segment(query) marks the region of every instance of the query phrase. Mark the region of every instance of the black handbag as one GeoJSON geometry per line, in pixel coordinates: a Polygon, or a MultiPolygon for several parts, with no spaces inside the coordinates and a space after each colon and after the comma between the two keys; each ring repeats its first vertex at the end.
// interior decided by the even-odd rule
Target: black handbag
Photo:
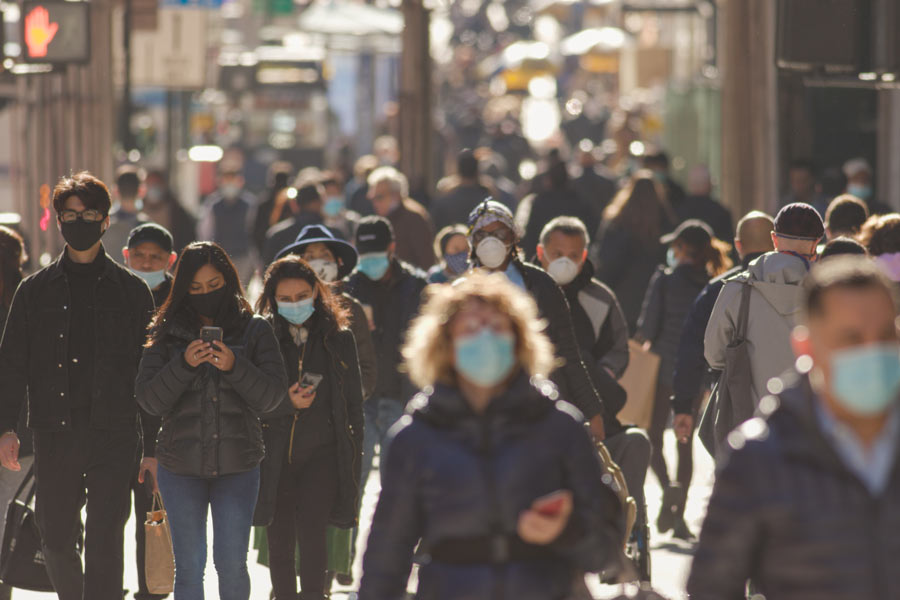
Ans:
{"type": "Polygon", "coordinates": [[[54,588],[47,572],[42,547],[41,538],[36,524],[33,510],[30,505],[34,495],[34,474],[32,466],[7,508],[6,517],[6,525],[0,550],[0,581],[7,585],[17,588],[42,592],[53,592],[54,588]],[[23,495],[25,489],[29,489],[28,493],[23,495]]]}

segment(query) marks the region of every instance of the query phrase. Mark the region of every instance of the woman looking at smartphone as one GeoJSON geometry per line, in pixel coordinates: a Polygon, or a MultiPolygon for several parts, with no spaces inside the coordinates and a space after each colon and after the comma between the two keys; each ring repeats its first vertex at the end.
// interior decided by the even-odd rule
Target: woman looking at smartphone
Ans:
{"type": "Polygon", "coordinates": [[[430,296],[408,334],[403,352],[411,379],[424,390],[413,398],[387,452],[382,488],[366,549],[359,599],[403,598],[417,543],[421,557],[416,598],[435,600],[457,598],[514,598],[518,600],[561,600],[569,596],[578,572],[604,570],[619,556],[624,527],[620,502],[604,481],[598,457],[577,409],[557,399],[555,387],[543,378],[553,367],[553,353],[532,299],[502,275],[475,273],[449,286],[432,286],[426,291],[430,296]]]}
{"type": "Polygon", "coordinates": [[[246,562],[252,516],[257,500],[260,466],[265,452],[259,416],[277,407],[286,398],[287,384],[281,354],[270,323],[255,314],[245,298],[235,267],[222,248],[211,242],[195,242],[185,248],[178,263],[171,292],[151,324],[149,340],[142,359],[136,383],[137,402],[144,410],[163,419],[157,443],[158,481],[171,525],[176,568],[174,595],[176,600],[199,600],[204,598],[203,581],[207,552],[207,513],[211,508],[214,534],[213,550],[221,600],[249,600],[250,583],[246,562]],[[201,340],[201,329],[205,327],[204,336],[214,341],[201,340]]]}
{"type": "Polygon", "coordinates": [[[259,501],[254,521],[258,523],[270,523],[267,531],[270,573],[275,600],[294,600],[298,599],[295,548],[299,546],[301,600],[321,600],[329,590],[325,589],[327,561],[326,536],[328,524],[348,529],[356,524],[363,431],[362,390],[356,344],[348,325],[348,311],[305,261],[294,255],[274,261],[266,273],[263,292],[257,304],[257,311],[271,321],[280,344],[289,383],[289,402],[267,417],[263,424],[268,454],[263,462],[259,501]]]}

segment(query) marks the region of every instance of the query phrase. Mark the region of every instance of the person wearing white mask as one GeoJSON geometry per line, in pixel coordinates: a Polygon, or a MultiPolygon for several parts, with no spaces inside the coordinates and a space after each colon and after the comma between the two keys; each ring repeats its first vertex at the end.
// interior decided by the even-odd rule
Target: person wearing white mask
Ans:
{"type": "MultiPolygon", "coordinates": [[[[590,240],[586,226],[577,217],[563,216],[549,221],[540,234],[537,255],[542,265],[561,287],[569,303],[576,336],[583,360],[597,389],[602,389],[610,378],[617,379],[623,375],[629,363],[629,330],[624,314],[614,293],[605,285],[593,277],[594,267],[586,255],[590,240]]],[[[606,437],[604,441],[614,461],[621,467],[629,492],[635,500],[638,508],[638,524],[645,524],[643,488],[651,454],[651,446],[647,434],[641,429],[623,425],[613,413],[604,415],[606,437]]]]}
{"type": "MultiPolygon", "coordinates": [[[[177,256],[173,249],[173,238],[167,229],[154,223],[146,223],[137,226],[129,233],[126,247],[122,249],[125,265],[136,275],[142,278],[150,289],[157,309],[162,306],[168,297],[174,279],[170,272],[175,263],[177,256]]],[[[143,443],[143,455],[132,479],[131,485],[134,501],[136,556],[138,579],[138,590],[135,595],[138,600],[153,600],[167,597],[149,593],[145,576],[145,533],[144,522],[146,514],[152,510],[152,496],[145,487],[145,482],[155,489],[158,463],[155,457],[156,442],[161,423],[160,418],[141,410],[141,427],[143,443]],[[153,477],[145,477],[148,471],[153,477]]]]}
{"type": "Polygon", "coordinates": [[[562,288],[570,304],[573,322],[580,347],[617,379],[623,375],[628,365],[629,357],[628,345],[629,333],[623,311],[613,291],[594,277],[594,266],[586,256],[590,238],[586,227],[578,218],[563,216],[551,220],[541,232],[537,255],[542,267],[549,273],[562,288]]]}
{"type": "Polygon", "coordinates": [[[474,267],[502,273],[514,284],[530,293],[536,302],[542,318],[547,324],[546,331],[564,364],[553,372],[552,378],[562,391],[563,395],[579,408],[590,423],[592,433],[599,439],[605,438],[604,421],[624,406],[625,392],[610,375],[603,378],[602,389],[598,390],[581,356],[568,303],[559,286],[544,270],[521,260],[518,247],[520,235],[511,212],[506,206],[488,198],[476,207],[469,215],[469,239],[472,250],[471,263],[474,267]]]}

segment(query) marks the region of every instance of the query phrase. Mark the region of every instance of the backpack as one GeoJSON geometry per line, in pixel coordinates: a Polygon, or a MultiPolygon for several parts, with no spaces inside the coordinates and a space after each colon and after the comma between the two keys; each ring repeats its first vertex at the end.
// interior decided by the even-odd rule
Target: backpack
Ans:
{"type": "Polygon", "coordinates": [[[738,280],[742,287],[737,326],[725,351],[725,366],[713,388],[698,428],[698,437],[712,457],[719,459],[726,448],[726,437],[736,426],[753,417],[754,403],[752,392],[752,374],[749,351],[746,336],[747,332],[752,285],[748,279],[738,280]]]}

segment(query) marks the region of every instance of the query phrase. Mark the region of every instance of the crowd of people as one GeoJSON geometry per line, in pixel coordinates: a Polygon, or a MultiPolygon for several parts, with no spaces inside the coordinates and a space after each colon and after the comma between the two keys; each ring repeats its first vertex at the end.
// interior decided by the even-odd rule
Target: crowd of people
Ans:
{"type": "Polygon", "coordinates": [[[609,176],[587,150],[577,157],[576,175],[557,155],[518,201],[483,174],[477,153],[466,150],[428,207],[411,198],[407,179],[397,168],[365,156],[346,186],[339,173],[275,163],[263,202],[246,191],[239,163],[220,163],[218,190],[204,200],[197,219],[174,198],[162,174],[121,167],[112,192],[89,172],[65,176],[53,190],[53,206],[66,247],[54,262],[25,278],[25,244],[17,232],[0,226],[0,502],[4,507],[24,482],[34,481],[36,518],[48,575],[61,600],[122,598],[125,525],[135,504],[139,600],[166,597],[147,590],[142,517],[151,509],[151,492],[161,492],[172,529],[176,600],[203,599],[208,513],[212,513],[212,547],[221,600],[250,598],[247,556],[252,541],[270,572],[274,600],[327,598],[334,580],[350,586],[362,493],[371,475],[381,477],[381,491],[363,559],[360,599],[401,599],[415,562],[419,598],[568,598],[580,573],[626,576],[621,543],[626,535],[625,508],[596,451],[601,441],[622,472],[640,523],[647,523],[644,480],[651,469],[664,491],[655,530],[695,542],[685,517],[695,430],[720,467],[688,586],[692,599],[738,598],[749,592],[780,598],[882,598],[900,594],[893,527],[897,519],[900,364],[895,287],[900,278],[900,217],[871,199],[871,168],[859,159],[845,165],[846,188],[833,199],[807,191],[806,165],[791,165],[792,196],[774,217],[755,210],[737,220],[711,196],[712,182],[705,167],[692,169],[687,193],[672,179],[666,154],[647,155],[641,168],[621,178],[609,176]],[[648,430],[618,418],[629,397],[623,379],[635,348],[660,357],[648,430]],[[675,429],[678,465],[673,478],[662,452],[665,430],[675,429]]]}

